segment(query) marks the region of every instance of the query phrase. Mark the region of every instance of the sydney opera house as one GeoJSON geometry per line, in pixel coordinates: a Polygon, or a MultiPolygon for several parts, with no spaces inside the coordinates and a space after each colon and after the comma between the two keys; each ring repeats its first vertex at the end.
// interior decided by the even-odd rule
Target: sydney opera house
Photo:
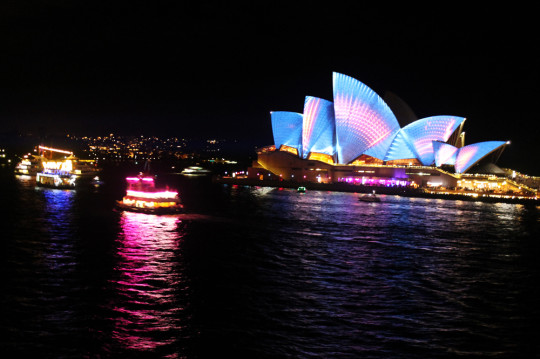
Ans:
{"type": "Polygon", "coordinates": [[[388,186],[429,186],[460,187],[468,174],[485,171],[502,171],[495,164],[508,142],[504,141],[487,141],[465,145],[465,134],[463,130],[465,118],[451,115],[440,115],[418,119],[410,108],[397,96],[389,93],[384,99],[360,81],[340,73],[333,73],[333,102],[323,99],[309,96],[305,98],[303,113],[280,111],[271,112],[271,117],[274,145],[258,149],[258,157],[250,171],[250,177],[276,176],[284,180],[330,183],[345,182],[356,184],[388,186]]]}

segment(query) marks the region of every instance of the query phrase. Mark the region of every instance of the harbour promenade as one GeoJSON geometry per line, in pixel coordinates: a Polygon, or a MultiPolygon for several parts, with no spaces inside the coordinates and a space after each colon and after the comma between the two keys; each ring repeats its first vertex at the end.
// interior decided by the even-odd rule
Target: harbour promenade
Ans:
{"type": "Polygon", "coordinates": [[[486,192],[479,192],[442,189],[434,189],[405,187],[395,187],[373,186],[357,185],[346,183],[323,183],[301,182],[282,180],[264,180],[249,178],[236,178],[215,176],[212,181],[216,183],[234,185],[285,188],[297,188],[301,186],[306,188],[306,190],[347,192],[360,193],[374,193],[384,195],[396,195],[406,197],[428,198],[437,199],[491,202],[526,204],[540,206],[539,197],[508,194],[498,194],[486,192]]]}

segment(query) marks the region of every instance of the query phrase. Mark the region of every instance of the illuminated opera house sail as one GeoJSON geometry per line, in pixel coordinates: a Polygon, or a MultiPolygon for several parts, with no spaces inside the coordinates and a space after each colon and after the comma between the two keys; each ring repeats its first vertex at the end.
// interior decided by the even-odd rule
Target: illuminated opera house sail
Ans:
{"type": "MultiPolygon", "coordinates": [[[[302,167],[302,162],[295,161],[289,156],[294,156],[301,161],[318,161],[334,167],[342,167],[345,172],[348,166],[362,165],[443,168],[448,172],[459,175],[468,171],[485,158],[497,158],[508,143],[504,141],[490,141],[471,144],[465,147],[463,127],[466,118],[452,115],[438,115],[417,119],[396,96],[389,98],[389,104],[369,87],[354,78],[338,73],[333,73],[333,101],[310,96],[305,97],[303,113],[280,111],[271,111],[271,119],[274,142],[274,146],[263,149],[259,154],[259,159],[263,153],[266,157],[259,161],[260,166],[277,175],[275,168],[302,167]],[[284,163],[283,151],[287,156],[288,165],[284,163]],[[271,151],[275,158],[270,160],[271,151]]],[[[306,179],[306,174],[291,171],[289,176],[302,175],[306,179]]],[[[340,180],[337,173],[330,181],[340,180]]]]}

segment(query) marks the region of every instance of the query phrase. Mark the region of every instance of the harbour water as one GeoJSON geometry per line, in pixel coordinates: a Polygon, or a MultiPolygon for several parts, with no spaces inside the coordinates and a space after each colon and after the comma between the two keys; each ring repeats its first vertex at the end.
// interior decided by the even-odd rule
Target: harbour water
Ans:
{"type": "Polygon", "coordinates": [[[0,172],[1,213],[0,350],[4,358],[30,357],[53,358],[205,358],[228,357],[272,358],[534,358],[540,354],[540,268],[540,218],[537,206],[381,196],[381,203],[358,202],[358,194],[322,191],[299,193],[291,189],[216,185],[205,179],[169,175],[165,180],[183,196],[186,213],[172,216],[158,216],[114,210],[114,201],[123,197],[123,176],[107,177],[101,186],[79,186],[75,191],[37,188],[33,179],[15,176],[4,168],[0,172]]]}

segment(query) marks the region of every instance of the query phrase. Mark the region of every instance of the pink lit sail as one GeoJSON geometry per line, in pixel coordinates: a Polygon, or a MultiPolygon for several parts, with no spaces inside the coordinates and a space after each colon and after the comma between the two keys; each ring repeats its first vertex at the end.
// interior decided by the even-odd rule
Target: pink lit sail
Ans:
{"type": "Polygon", "coordinates": [[[476,143],[460,148],[456,158],[455,168],[457,173],[464,173],[476,163],[494,151],[503,146],[507,144],[507,142],[501,141],[486,141],[482,142],[476,143]]]}
{"type": "Polygon", "coordinates": [[[371,89],[359,81],[343,74],[334,73],[334,102],[338,157],[338,163],[349,163],[369,150],[369,155],[381,159],[385,156],[392,139],[399,129],[399,125],[393,113],[382,99],[371,89]]]}
{"type": "Polygon", "coordinates": [[[335,128],[334,107],[332,102],[323,99],[310,96],[306,96],[304,106],[302,136],[302,157],[307,159],[312,152],[333,156],[335,152],[335,128]]]}
{"type": "Polygon", "coordinates": [[[444,165],[454,165],[456,161],[456,157],[459,149],[456,147],[449,144],[437,141],[433,141],[434,154],[435,158],[435,163],[437,167],[444,165]]]}
{"type": "Polygon", "coordinates": [[[477,146],[475,146],[470,145],[464,147],[459,150],[455,165],[456,171],[456,172],[460,173],[467,169],[467,168],[472,162],[473,157],[475,156],[479,149],[477,146]]]}
{"type": "Polygon", "coordinates": [[[310,151],[310,146],[314,130],[316,118],[317,118],[320,110],[319,104],[321,99],[314,99],[310,101],[306,100],[304,108],[303,124],[302,129],[302,139],[303,153],[305,159],[310,151]]]}
{"type": "Polygon", "coordinates": [[[451,116],[433,116],[418,120],[406,126],[402,130],[409,141],[410,146],[420,161],[424,165],[432,165],[435,161],[433,142],[434,141],[446,142],[457,128],[465,119],[461,117],[451,116]]]}

